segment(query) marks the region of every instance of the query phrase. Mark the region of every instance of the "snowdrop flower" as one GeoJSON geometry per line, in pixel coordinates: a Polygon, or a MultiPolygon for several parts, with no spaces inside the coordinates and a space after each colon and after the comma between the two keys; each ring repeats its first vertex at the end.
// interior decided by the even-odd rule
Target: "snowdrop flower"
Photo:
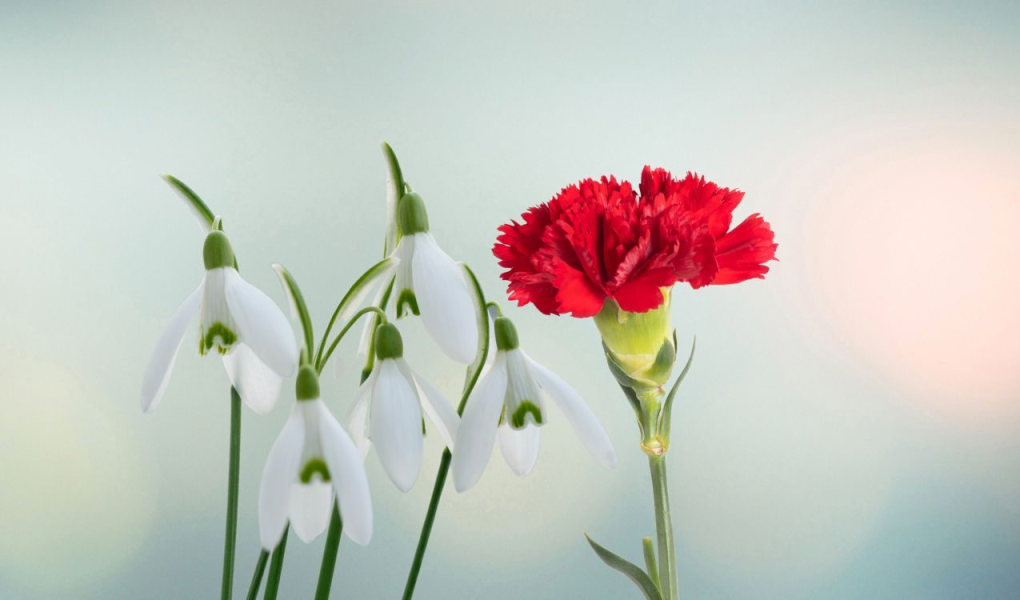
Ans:
{"type": "Polygon", "coordinates": [[[163,397],[178,353],[189,324],[196,312],[200,312],[200,332],[199,351],[203,356],[213,349],[222,356],[225,368],[232,384],[246,404],[257,413],[264,414],[272,409],[279,393],[283,377],[291,377],[297,364],[298,352],[292,329],[285,315],[268,296],[242,279],[235,268],[234,254],[228,238],[222,231],[214,230],[207,235],[203,250],[206,273],[200,285],[174,313],[166,329],[159,339],[143,377],[141,405],[144,412],[152,412],[163,397]]]}
{"type": "Polygon", "coordinates": [[[290,417],[270,451],[261,479],[258,504],[260,542],[267,551],[277,546],[289,521],[298,537],[307,544],[320,535],[329,525],[336,494],[346,535],[360,545],[366,545],[372,537],[373,516],[371,498],[362,458],[353,442],[319,397],[318,375],[312,366],[305,365],[299,370],[296,387],[296,401],[290,417]]]}
{"type": "Polygon", "coordinates": [[[489,460],[497,436],[504,457],[513,471],[521,477],[530,473],[537,459],[540,442],[540,428],[547,420],[546,407],[538,393],[541,389],[555,402],[574,428],[581,442],[595,459],[608,468],[616,467],[617,459],[613,446],[606,432],[579,394],[561,378],[529,357],[520,349],[516,329],[507,317],[497,317],[494,322],[497,351],[496,356],[469,397],[457,435],[452,464],[455,488],[460,492],[466,491],[476,484],[489,460]]]}
{"type": "Polygon", "coordinates": [[[412,369],[403,358],[403,343],[397,328],[389,323],[383,323],[375,331],[375,350],[378,361],[370,376],[359,389],[348,417],[348,427],[354,441],[364,457],[373,443],[386,474],[401,491],[407,492],[416,481],[421,464],[425,423],[423,419],[423,410],[438,430],[448,447],[452,450],[459,418],[445,397],[412,369]]]}
{"type": "Polygon", "coordinates": [[[428,216],[421,196],[412,192],[400,198],[396,218],[402,236],[393,254],[399,259],[393,292],[396,299],[396,312],[398,319],[410,313],[420,316],[429,335],[446,355],[462,364],[470,364],[475,358],[478,334],[473,299],[462,270],[438,245],[429,231],[428,216]]]}

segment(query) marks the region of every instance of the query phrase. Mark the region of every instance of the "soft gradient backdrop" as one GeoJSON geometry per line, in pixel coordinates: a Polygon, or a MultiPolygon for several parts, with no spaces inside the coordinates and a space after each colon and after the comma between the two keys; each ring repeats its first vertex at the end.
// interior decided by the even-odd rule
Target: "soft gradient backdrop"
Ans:
{"type": "MultiPolygon", "coordinates": [[[[776,229],[780,259],[766,281],[675,294],[674,317],[682,345],[698,334],[698,354],[674,414],[670,469],[682,591],[686,598],[1016,598],[1020,593],[1020,287],[1016,280],[1020,215],[1020,6],[1014,2],[583,2],[579,0],[362,2],[0,1],[0,598],[214,598],[219,591],[227,451],[228,383],[218,360],[198,358],[186,342],[163,405],[151,416],[139,412],[139,385],[149,353],[170,315],[202,277],[201,233],[158,174],[173,173],[191,185],[224,217],[247,279],[285,302],[270,263],[287,264],[303,287],[319,329],[348,284],[379,256],[384,219],[384,165],[377,143],[391,141],[409,179],[429,204],[433,231],[448,253],[473,265],[491,299],[505,298],[491,250],[496,226],[580,178],[608,173],[636,181],[644,163],[700,173],[748,193],[739,216],[762,211],[776,229]]],[[[587,321],[542,316],[529,307],[509,310],[530,353],[573,381],[608,428],[622,459],[616,471],[603,470],[581,448],[559,414],[552,414],[535,473],[518,480],[497,456],[479,486],[463,496],[447,489],[418,588],[418,598],[633,598],[632,584],[602,565],[583,541],[582,531],[636,561],[641,537],[654,532],[648,477],[631,412],[604,366],[596,329],[587,321]]],[[[376,532],[369,548],[341,545],[334,598],[399,597],[442,448],[432,439],[417,487],[402,495],[386,479],[374,454],[367,461],[377,509],[376,532]]],[[[294,400],[291,387],[269,418],[244,414],[237,590],[245,589],[257,554],[256,494],[263,461],[294,400]]],[[[288,546],[282,597],[311,597],[322,539],[288,546]]],[[[410,322],[407,356],[453,397],[462,371],[433,351],[419,322],[410,322]]],[[[359,369],[346,344],[340,377],[323,383],[328,404],[340,415],[349,407],[359,369]]]]}

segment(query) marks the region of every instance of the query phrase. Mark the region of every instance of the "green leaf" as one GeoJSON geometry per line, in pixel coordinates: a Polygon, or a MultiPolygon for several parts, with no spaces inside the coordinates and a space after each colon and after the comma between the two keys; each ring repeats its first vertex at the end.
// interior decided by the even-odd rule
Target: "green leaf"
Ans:
{"type": "Polygon", "coordinates": [[[696,346],[696,336],[695,336],[687,362],[669,392],[659,416],[658,428],[660,432],[660,437],[665,440],[669,440],[671,420],[671,412],[674,399],[680,384],[686,376],[692,363],[696,346]]]}
{"type": "Polygon", "coordinates": [[[314,339],[311,321],[303,295],[295,280],[288,270],[282,264],[274,264],[273,267],[279,277],[288,297],[293,314],[301,321],[305,344],[302,354],[302,363],[310,360],[312,350],[314,346],[314,339]]]}
{"type": "Polygon", "coordinates": [[[392,148],[384,141],[382,147],[387,163],[388,172],[387,185],[387,204],[386,225],[384,245],[384,256],[389,256],[396,247],[399,240],[399,233],[396,222],[396,209],[399,201],[405,192],[405,185],[399,163],[392,148]]]}
{"type": "Polygon", "coordinates": [[[188,186],[176,178],[171,175],[163,175],[162,177],[178,194],[185,202],[190,211],[195,217],[202,231],[206,233],[210,232],[213,228],[213,224],[215,219],[215,215],[205,202],[188,186]]]}
{"type": "Polygon", "coordinates": [[[639,567],[612,552],[593,541],[586,533],[585,537],[598,556],[605,564],[623,574],[638,586],[647,600],[662,600],[660,592],[651,578],[639,567]]]}
{"type": "Polygon", "coordinates": [[[647,573],[655,585],[657,590],[661,593],[661,589],[659,581],[659,576],[656,561],[655,548],[654,543],[651,537],[644,537],[642,541],[643,550],[647,573]]]}
{"type": "Polygon", "coordinates": [[[473,292],[472,296],[474,301],[478,331],[478,343],[475,361],[467,369],[467,373],[465,378],[464,393],[458,408],[458,415],[463,414],[468,396],[470,391],[475,385],[488,356],[490,339],[489,332],[489,319],[483,291],[473,271],[464,263],[460,263],[469,284],[469,290],[473,292]]]}

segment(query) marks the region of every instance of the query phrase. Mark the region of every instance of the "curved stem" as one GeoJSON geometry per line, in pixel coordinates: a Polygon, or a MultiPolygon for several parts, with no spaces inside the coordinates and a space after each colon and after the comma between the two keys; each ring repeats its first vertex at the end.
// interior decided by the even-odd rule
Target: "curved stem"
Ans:
{"type": "Polygon", "coordinates": [[[315,596],[315,600],[328,600],[329,596],[337,558],[339,542],[342,534],[343,525],[338,503],[334,502],[333,512],[329,526],[315,596]]]}
{"type": "MultiPolygon", "coordinates": [[[[330,333],[341,313],[357,296],[364,287],[371,284],[383,273],[390,269],[396,259],[388,257],[375,264],[359,277],[347,292],[338,304],[327,325],[319,346],[314,357],[314,364],[325,363],[321,359],[330,333]]],[[[385,303],[379,303],[384,309],[385,303]]],[[[309,346],[310,353],[313,346],[309,346]]]]}
{"type": "Polygon", "coordinates": [[[678,585],[673,534],[667,484],[667,472],[665,455],[659,456],[649,456],[649,462],[653,491],[655,511],[658,549],[659,583],[663,598],[667,600],[678,600],[678,585]]]}
{"type": "Polygon", "coordinates": [[[283,564],[289,532],[289,525],[285,529],[281,540],[273,552],[268,575],[264,600],[275,600],[278,594],[283,564]]]}
{"type": "MultiPolygon", "coordinates": [[[[331,517],[327,537],[324,548],[315,600],[324,600],[328,598],[330,593],[342,531],[342,521],[339,511],[339,505],[335,503],[335,508],[331,517]]],[[[384,293],[377,307],[369,307],[379,312],[378,318],[373,320],[373,329],[386,320],[385,309],[388,303],[393,284],[391,282],[384,293]]],[[[361,383],[366,381],[374,366],[374,344],[370,344],[366,365],[362,372],[361,383]]],[[[338,341],[361,315],[373,311],[365,308],[352,318],[338,337],[338,341]]],[[[335,342],[318,366],[319,371],[325,365],[336,344],[335,342]]],[[[323,337],[323,347],[327,338],[323,337]]],[[[334,316],[340,312],[340,306],[334,316]]]]}
{"type": "Polygon", "coordinates": [[[262,549],[259,555],[246,598],[246,600],[256,600],[261,584],[263,575],[270,555],[269,551],[262,549]]]}
{"type": "MultiPolygon", "coordinates": [[[[439,505],[448,475],[452,457],[452,451],[448,448],[444,450],[431,497],[404,591],[403,600],[408,600],[412,598],[439,505]]],[[[457,409],[458,416],[463,415],[468,399],[478,381],[489,350],[489,322],[484,295],[472,270],[463,263],[461,265],[469,279],[475,299],[479,332],[478,347],[475,360],[467,369],[462,397],[457,409]]]]}
{"type": "MultiPolygon", "coordinates": [[[[384,310],[378,307],[371,306],[363,309],[354,314],[341,330],[326,352],[316,364],[316,371],[321,372],[339,343],[360,317],[370,313],[375,313],[378,317],[378,323],[384,323],[387,321],[384,310]]],[[[326,339],[324,336],[323,343],[326,339]]]]}
{"type": "Polygon", "coordinates": [[[228,492],[221,592],[221,600],[229,600],[232,596],[237,524],[239,476],[241,412],[241,399],[236,389],[231,386],[231,407],[228,482],[228,492]]]}

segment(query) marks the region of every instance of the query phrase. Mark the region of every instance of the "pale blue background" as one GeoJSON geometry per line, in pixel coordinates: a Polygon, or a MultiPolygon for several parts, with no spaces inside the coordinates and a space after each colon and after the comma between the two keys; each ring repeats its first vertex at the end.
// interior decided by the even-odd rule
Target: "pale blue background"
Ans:
{"type": "MultiPolygon", "coordinates": [[[[699,353],[677,406],[670,463],[682,590],[686,598],[1013,598],[1020,595],[1020,397],[1017,259],[1020,69],[1016,3],[853,2],[474,2],[3,2],[0,6],[0,572],[0,598],[211,598],[218,595],[226,469],[227,383],[217,359],[198,359],[187,341],[163,405],[152,416],[139,413],[137,392],[149,352],[171,313],[201,279],[201,234],[157,174],[171,172],[196,188],[225,219],[246,278],[284,301],[269,264],[286,263],[303,287],[319,328],[352,279],[378,258],[383,224],[383,165],[377,142],[389,139],[402,159],[406,177],[428,201],[434,234],[449,254],[472,263],[491,298],[505,297],[490,249],[498,225],[579,178],[609,173],[636,181],[644,163],[698,172],[748,192],[739,216],[762,211],[777,230],[781,259],[765,282],[676,294],[674,316],[681,341],[699,335],[699,353]]],[[[529,352],[576,384],[611,433],[622,463],[608,472],[590,459],[554,412],[535,473],[520,481],[496,455],[479,487],[462,496],[448,488],[419,585],[418,598],[631,598],[631,583],[602,566],[583,542],[582,531],[636,561],[653,525],[646,470],[630,412],[603,365],[595,329],[588,321],[544,317],[529,308],[511,310],[529,352]]],[[[342,545],[334,598],[395,598],[401,591],[442,447],[431,439],[418,485],[405,496],[387,481],[374,454],[367,460],[378,516],[371,546],[342,545]]],[[[263,460],[293,401],[289,393],[269,418],[245,414],[237,582],[243,593],[257,553],[256,491],[263,460]]],[[[460,387],[460,369],[435,354],[418,322],[406,325],[409,360],[451,394],[460,387]]],[[[310,598],[323,542],[289,545],[282,597],[310,598]]],[[[342,415],[349,404],[358,369],[345,347],[345,374],[323,384],[330,407],[342,415]]]]}

